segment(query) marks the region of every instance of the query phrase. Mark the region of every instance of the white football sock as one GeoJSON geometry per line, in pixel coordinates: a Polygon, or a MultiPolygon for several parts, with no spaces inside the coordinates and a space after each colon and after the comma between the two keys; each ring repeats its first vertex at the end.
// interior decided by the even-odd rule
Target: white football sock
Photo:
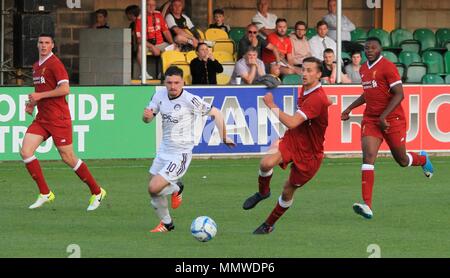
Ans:
{"type": "Polygon", "coordinates": [[[157,215],[164,224],[170,224],[172,221],[170,214],[169,215],[168,202],[166,196],[159,196],[155,197],[151,197],[151,204],[155,210],[157,215]]]}

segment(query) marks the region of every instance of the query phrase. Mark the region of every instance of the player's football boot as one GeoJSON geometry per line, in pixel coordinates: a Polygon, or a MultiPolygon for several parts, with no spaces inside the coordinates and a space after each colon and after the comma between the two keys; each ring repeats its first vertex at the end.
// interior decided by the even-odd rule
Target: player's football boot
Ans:
{"type": "Polygon", "coordinates": [[[420,154],[421,155],[426,157],[426,163],[422,167],[424,173],[427,178],[431,178],[433,175],[434,171],[433,166],[426,151],[421,151],[420,154]]]}
{"type": "Polygon", "coordinates": [[[271,226],[267,224],[265,222],[257,228],[253,233],[254,234],[267,234],[271,233],[274,229],[274,226],[271,226]]]}
{"type": "Polygon", "coordinates": [[[29,209],[35,209],[40,207],[46,203],[50,203],[54,201],[55,197],[54,193],[52,192],[46,195],[40,194],[39,194],[37,199],[30,207],[29,205],[29,209]]]}
{"type": "Polygon", "coordinates": [[[88,205],[87,211],[92,211],[97,209],[100,205],[103,200],[106,196],[107,195],[106,191],[102,188],[101,189],[101,193],[97,195],[92,195],[89,202],[89,207],[88,205]]]}
{"type": "Polygon", "coordinates": [[[270,192],[266,195],[262,195],[258,192],[251,196],[252,197],[247,198],[243,205],[243,209],[246,210],[252,209],[253,208],[261,201],[270,197],[271,193],[270,192]]]}
{"type": "Polygon", "coordinates": [[[152,233],[157,233],[162,232],[160,233],[169,232],[173,230],[174,230],[175,227],[172,221],[170,224],[165,224],[162,222],[160,222],[155,228],[150,231],[152,233]]]}
{"type": "Polygon", "coordinates": [[[171,207],[174,209],[176,209],[181,205],[182,201],[182,194],[184,187],[184,186],[182,182],[178,182],[177,184],[180,188],[181,189],[177,192],[172,193],[171,198],[171,207]]]}
{"type": "Polygon", "coordinates": [[[372,209],[371,211],[370,207],[365,204],[363,204],[355,203],[354,205],[353,203],[353,208],[354,212],[362,216],[367,219],[371,219],[373,216],[372,209]]]}

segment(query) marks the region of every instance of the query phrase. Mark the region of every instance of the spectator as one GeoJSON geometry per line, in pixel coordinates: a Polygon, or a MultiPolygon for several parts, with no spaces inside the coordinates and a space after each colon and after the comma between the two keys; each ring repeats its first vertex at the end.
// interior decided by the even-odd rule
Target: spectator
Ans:
{"type": "Polygon", "coordinates": [[[290,39],[292,44],[293,49],[293,53],[294,65],[298,67],[302,67],[303,59],[311,56],[311,51],[306,37],[307,25],[306,23],[302,21],[298,21],[295,25],[295,31],[290,35],[290,39]]]}
{"type": "Polygon", "coordinates": [[[108,14],[106,9],[99,9],[95,12],[96,18],[96,22],[94,26],[94,28],[99,29],[110,29],[110,28],[107,22],[108,14]]]}
{"type": "MultiPolygon", "coordinates": [[[[348,52],[352,52],[357,50],[361,51],[363,50],[363,46],[359,44],[351,42],[351,31],[355,30],[355,25],[344,15],[341,16],[342,22],[342,43],[343,51],[348,52]]],[[[337,28],[337,18],[336,13],[337,7],[336,0],[328,0],[328,9],[329,13],[322,19],[327,23],[329,29],[328,36],[335,41],[337,40],[336,32],[337,28]]]]}
{"type": "Polygon", "coordinates": [[[238,54],[238,60],[242,58],[250,47],[256,48],[258,52],[258,58],[262,60],[262,53],[263,49],[268,49],[266,50],[272,51],[278,62],[280,60],[278,51],[275,46],[269,43],[264,39],[258,35],[258,30],[256,25],[252,23],[247,26],[247,31],[243,38],[239,41],[238,54]]]}
{"type": "MultiPolygon", "coordinates": [[[[173,43],[173,39],[166,23],[160,12],[156,10],[156,0],[147,0],[147,41],[146,46],[153,56],[160,56],[167,46],[173,43]],[[165,43],[164,39],[167,41],[165,43]]],[[[142,63],[141,45],[142,29],[142,22],[139,17],[136,21],[136,35],[138,42],[138,49],[137,56],[139,65],[143,64],[142,63]]],[[[151,76],[147,74],[147,79],[152,79],[151,76]]]]}
{"type": "Polygon", "coordinates": [[[136,26],[136,22],[140,15],[140,10],[139,6],[135,5],[130,5],[126,7],[125,12],[125,13],[127,17],[130,22],[129,29],[131,29],[132,37],[132,57],[133,59],[137,57],[137,47],[136,26]]]}
{"type": "Polygon", "coordinates": [[[273,14],[269,13],[269,0],[258,0],[257,3],[257,7],[258,11],[254,17],[252,19],[252,23],[256,24],[260,33],[260,35],[264,38],[268,37],[267,36],[275,31],[277,16],[273,14]]]}
{"type": "Polygon", "coordinates": [[[292,52],[292,47],[291,40],[286,36],[287,30],[287,21],[283,18],[278,18],[276,24],[276,32],[272,33],[267,37],[267,41],[276,47],[279,53],[280,61],[272,54],[274,53],[265,49],[263,51],[263,61],[267,66],[273,63],[277,63],[280,65],[280,69],[281,75],[285,75],[289,74],[300,73],[301,69],[293,67],[294,63],[292,52]]]}
{"type": "Polygon", "coordinates": [[[349,64],[345,67],[345,71],[348,76],[352,82],[353,83],[361,84],[361,77],[359,72],[361,65],[360,65],[362,57],[361,58],[361,53],[360,51],[356,51],[351,53],[351,64],[349,64]]]}
{"type": "Polygon", "coordinates": [[[224,72],[221,63],[214,59],[212,51],[208,47],[206,43],[199,43],[197,47],[196,52],[198,57],[194,58],[190,64],[190,68],[192,79],[192,84],[217,84],[216,74],[224,72]]]}
{"type": "Polygon", "coordinates": [[[200,40],[200,36],[190,18],[183,13],[183,2],[180,0],[173,0],[171,5],[170,12],[166,17],[167,24],[176,42],[180,47],[182,51],[189,51],[196,48],[200,40]]]}
{"type": "Polygon", "coordinates": [[[309,41],[309,44],[311,51],[312,56],[315,57],[320,60],[323,61],[323,55],[324,51],[328,48],[332,49],[335,54],[336,50],[336,44],[334,40],[327,36],[328,30],[328,26],[326,22],[322,20],[318,22],[316,26],[317,30],[317,35],[313,36],[309,41]]]}
{"type": "MultiPolygon", "coordinates": [[[[329,48],[324,51],[323,56],[323,63],[322,80],[326,83],[331,84],[335,84],[337,79],[336,59],[334,52],[332,49],[329,48]]],[[[351,83],[351,81],[347,76],[343,68],[341,68],[341,78],[342,83],[351,83]]]]}
{"type": "Polygon", "coordinates": [[[213,13],[215,23],[209,25],[209,28],[214,28],[221,29],[228,33],[229,33],[231,28],[230,27],[229,25],[224,24],[225,18],[223,9],[215,9],[213,13]]]}
{"type": "Polygon", "coordinates": [[[264,63],[258,58],[258,51],[255,47],[250,47],[247,51],[243,58],[237,61],[231,78],[231,84],[236,84],[236,77],[241,77],[242,81],[246,84],[252,84],[256,79],[265,75],[266,74],[265,69],[264,63]]]}

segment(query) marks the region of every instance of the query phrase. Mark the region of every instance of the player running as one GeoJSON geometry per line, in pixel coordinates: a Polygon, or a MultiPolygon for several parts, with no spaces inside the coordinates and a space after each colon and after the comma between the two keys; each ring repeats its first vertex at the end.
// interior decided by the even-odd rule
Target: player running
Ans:
{"type": "Polygon", "coordinates": [[[220,111],[216,108],[206,103],[200,98],[184,90],[183,71],[177,67],[173,66],[168,68],[165,74],[165,89],[156,92],[149,104],[144,110],[143,119],[144,123],[150,123],[155,116],[160,112],[162,119],[163,138],[156,156],[149,171],[151,173],[148,189],[151,196],[151,203],[157,214],[160,219],[160,223],[150,232],[168,232],[174,229],[174,225],[171,217],[169,213],[167,195],[171,195],[171,206],[174,210],[179,207],[182,201],[183,184],[181,183],[181,179],[186,173],[192,158],[192,151],[194,144],[195,118],[210,115],[214,119],[223,143],[230,147],[235,146],[234,142],[226,136],[226,129],[223,117],[220,111]]]}
{"type": "Polygon", "coordinates": [[[33,80],[35,92],[29,95],[29,100],[25,108],[26,112],[32,116],[35,106],[38,106],[38,112],[34,120],[27,130],[20,153],[29,173],[36,183],[40,192],[36,201],[28,208],[35,209],[40,207],[46,203],[51,202],[55,199],[55,195],[49,188],[44,177],[39,163],[34,154],[39,145],[51,137],[63,161],[74,170],[81,180],[89,186],[92,196],[89,201],[88,212],[97,209],[106,195],[106,191],[99,186],[94,178],[91,174],[86,164],[74,154],[72,142],[72,123],[68,105],[65,96],[69,94],[70,90],[67,71],[62,63],[53,53],[54,43],[53,36],[49,34],[41,34],[38,39],[39,61],[33,65],[33,80]]]}
{"type": "Polygon", "coordinates": [[[285,183],[283,191],[274,209],[264,223],[255,230],[253,234],[267,234],[272,232],[275,223],[286,211],[292,204],[295,191],[304,185],[315,176],[320,167],[324,154],[323,147],[325,132],[328,125],[328,107],[331,103],[321,86],[320,80],[322,73],[322,62],[313,57],[309,57],[303,60],[303,86],[301,94],[298,99],[297,110],[293,117],[280,110],[273,100],[272,93],[267,93],[264,97],[265,105],[276,113],[279,119],[288,129],[282,138],[276,142],[262,159],[260,163],[259,178],[259,191],[245,201],[242,207],[246,210],[251,209],[262,200],[270,197],[270,182],[274,167],[278,165],[284,170],[291,163],[290,177],[285,183]]]}
{"type": "Polygon", "coordinates": [[[348,121],[350,112],[355,108],[360,106],[366,104],[361,125],[362,149],[363,154],[362,177],[362,197],[365,203],[354,203],[353,208],[356,213],[368,219],[373,218],[372,205],[372,192],[374,181],[375,162],[379,148],[384,139],[388,145],[395,160],[402,167],[421,166],[426,177],[431,178],[433,174],[433,167],[427,154],[424,150],[419,154],[411,152],[406,153],[406,122],[404,113],[401,103],[404,97],[401,78],[395,65],[381,55],[381,41],[377,38],[372,37],[367,39],[365,46],[365,51],[368,61],[361,67],[360,71],[364,93],[343,111],[341,117],[343,121],[348,121]]]}

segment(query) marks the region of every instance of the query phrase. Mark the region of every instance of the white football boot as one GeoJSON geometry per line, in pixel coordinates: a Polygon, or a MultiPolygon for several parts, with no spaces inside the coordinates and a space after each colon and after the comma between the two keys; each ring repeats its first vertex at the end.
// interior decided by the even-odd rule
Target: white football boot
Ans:
{"type": "Polygon", "coordinates": [[[365,204],[355,203],[354,205],[353,203],[353,208],[354,212],[362,216],[367,219],[371,219],[373,217],[373,213],[369,206],[368,206],[365,204]]]}
{"type": "Polygon", "coordinates": [[[29,205],[29,209],[35,209],[40,207],[46,203],[54,202],[55,196],[53,192],[49,192],[51,193],[45,195],[41,194],[39,194],[37,199],[30,207],[29,205]]]}

